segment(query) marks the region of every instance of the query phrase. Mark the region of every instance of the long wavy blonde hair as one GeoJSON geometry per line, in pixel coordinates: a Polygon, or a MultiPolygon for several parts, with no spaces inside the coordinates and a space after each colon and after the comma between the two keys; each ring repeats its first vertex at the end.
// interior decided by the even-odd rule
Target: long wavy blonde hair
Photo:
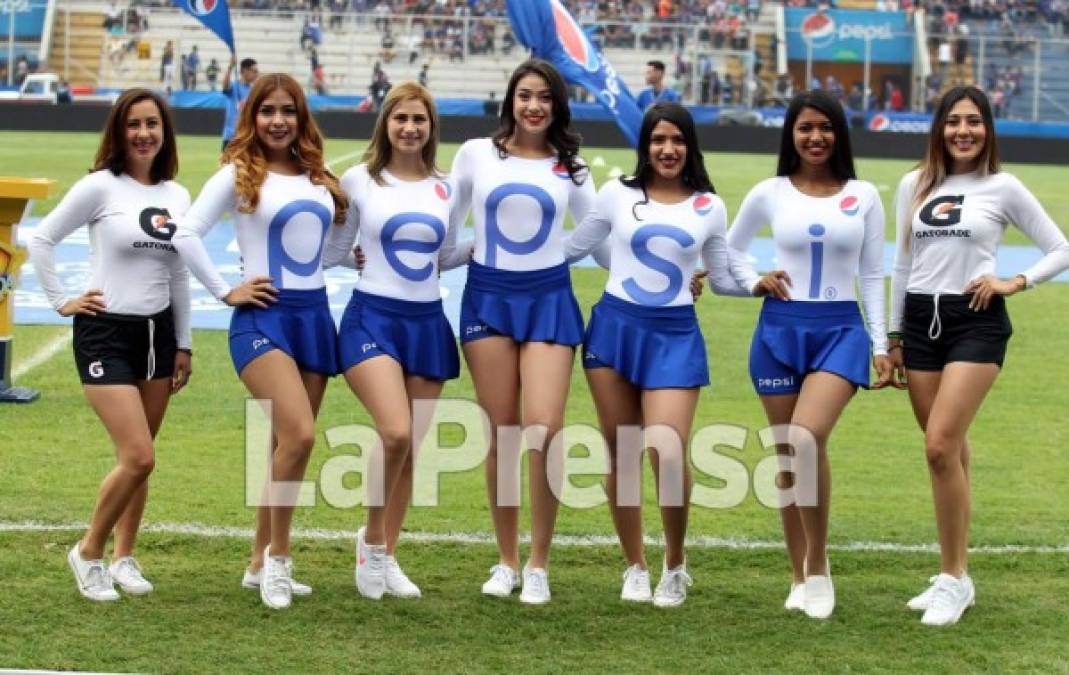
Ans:
{"type": "Polygon", "coordinates": [[[254,213],[259,204],[261,188],[267,176],[267,161],[256,131],[256,120],[259,109],[266,97],[278,89],[283,90],[293,98],[297,111],[298,132],[296,140],[290,148],[301,171],[307,173],[313,185],[322,185],[331,193],[335,207],[334,223],[344,223],[349,202],[335,175],[326,167],[323,157],[323,137],[310,111],[302,88],[291,76],[280,73],[261,76],[253,86],[240,112],[235,135],[222,154],[222,164],[231,163],[235,166],[236,188],[239,199],[238,210],[243,213],[254,213]]]}
{"type": "Polygon", "coordinates": [[[388,121],[394,110],[401,103],[410,100],[416,100],[422,103],[427,111],[431,128],[429,137],[422,149],[421,156],[427,176],[438,176],[440,172],[436,165],[436,156],[439,139],[439,118],[433,96],[426,88],[414,81],[405,81],[391,88],[384,101],[375,125],[371,141],[361,160],[366,163],[369,175],[379,184],[383,184],[381,173],[391,159],[392,149],[388,136],[388,121]]]}

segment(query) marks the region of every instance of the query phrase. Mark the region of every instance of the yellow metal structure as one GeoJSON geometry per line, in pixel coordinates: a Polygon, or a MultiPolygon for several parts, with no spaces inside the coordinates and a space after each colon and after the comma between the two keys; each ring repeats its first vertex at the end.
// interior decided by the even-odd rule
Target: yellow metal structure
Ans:
{"type": "Polygon", "coordinates": [[[26,259],[26,250],[17,245],[17,225],[30,211],[33,200],[47,198],[54,188],[55,181],[44,179],[33,179],[9,177],[0,177],[0,402],[29,402],[37,398],[38,393],[32,390],[12,387],[11,369],[13,357],[14,292],[19,268],[26,259]]]}

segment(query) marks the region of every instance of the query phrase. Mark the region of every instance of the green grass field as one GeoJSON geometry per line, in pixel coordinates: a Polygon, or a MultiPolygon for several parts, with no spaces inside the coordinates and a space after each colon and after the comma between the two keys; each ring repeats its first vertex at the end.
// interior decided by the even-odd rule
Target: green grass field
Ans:
{"type": "MultiPolygon", "coordinates": [[[[495,557],[493,545],[402,541],[398,557],[424,592],[423,601],[363,601],[353,588],[351,542],[336,539],[300,538],[294,551],[298,574],[317,590],[285,613],[271,613],[237,583],[249,548],[247,539],[156,532],[143,535],[138,556],[159,590],[151,596],[98,607],[78,597],[63,556],[78,534],[74,529],[13,531],[10,524],[30,522],[62,526],[87,520],[99,480],[112,464],[111,444],[82,397],[68,348],[25,374],[17,383],[43,391],[33,406],[0,407],[0,567],[6,593],[0,604],[0,667],[179,672],[442,671],[786,671],[790,670],[1069,671],[1069,536],[1069,477],[1063,453],[1069,442],[1069,393],[1060,356],[1069,350],[1069,293],[1064,285],[1051,284],[1010,299],[1015,329],[1007,365],[973,428],[974,546],[986,548],[971,559],[979,604],[949,630],[927,630],[903,604],[938,568],[937,554],[909,547],[936,541],[921,437],[902,391],[863,392],[850,404],[831,442],[834,488],[831,535],[839,607],[831,621],[819,623],[782,611],[789,570],[781,550],[696,546],[688,561],[696,583],[684,608],[669,612],[622,606],[618,598],[622,559],[615,545],[555,547],[551,572],[554,601],[543,609],[483,599],[477,591],[495,557]],[[887,544],[887,550],[851,549],[858,542],[887,544]]],[[[173,402],[161,435],[146,523],[249,528],[253,514],[244,504],[243,410],[247,394],[231,370],[223,332],[197,331],[193,381],[173,402]]],[[[746,375],[748,346],[759,303],[706,295],[699,307],[714,383],[702,393],[696,424],[731,423],[750,428],[744,451],[720,450],[752,466],[767,455],[755,438],[765,419],[746,375]]],[[[55,177],[61,193],[87,169],[97,139],[92,134],[1,134],[0,174],[55,177]]],[[[412,508],[405,530],[431,534],[491,532],[481,469],[442,478],[440,506],[412,508]]],[[[736,508],[692,510],[690,533],[753,545],[780,540],[778,515],[750,495],[736,508]]],[[[733,214],[746,190],[774,169],[773,157],[708,153],[711,175],[733,214]]],[[[1012,166],[1064,227],[1069,211],[1066,167],[1012,166]]],[[[180,181],[195,192],[215,167],[217,138],[182,137],[180,181]]],[[[329,387],[318,429],[369,421],[341,380],[329,387]]],[[[364,512],[321,504],[297,511],[296,527],[355,531],[364,512]]],[[[606,506],[590,509],[562,509],[557,532],[571,536],[613,534],[606,506]]],[[[15,368],[70,328],[59,326],[17,326],[15,368]]],[[[860,160],[859,172],[881,188],[887,205],[908,161],[860,160]]],[[[566,421],[596,423],[582,372],[575,370],[566,421]]],[[[575,269],[572,278],[584,311],[599,297],[606,276],[601,270],[575,269]]],[[[630,152],[588,150],[606,161],[595,173],[600,185],[611,166],[630,170],[630,152]]],[[[444,391],[448,397],[473,398],[470,376],[465,372],[444,391]]],[[[321,434],[308,476],[315,476],[332,455],[321,434]]],[[[359,141],[329,141],[329,159],[361,151],[359,141]]],[[[647,532],[660,533],[651,489],[645,490],[647,532]]],[[[696,472],[697,483],[717,489],[717,479],[696,472]]],[[[441,161],[447,168],[455,147],[446,146],[441,161]]],[[[653,545],[646,554],[654,566],[661,555],[653,545]]],[[[340,172],[356,161],[356,155],[333,166],[340,172]]]]}

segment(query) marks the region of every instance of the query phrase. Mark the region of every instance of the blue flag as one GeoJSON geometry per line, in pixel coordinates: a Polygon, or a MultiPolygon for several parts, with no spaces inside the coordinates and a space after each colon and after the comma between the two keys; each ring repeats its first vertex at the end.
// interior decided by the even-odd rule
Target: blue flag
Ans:
{"type": "Polygon", "coordinates": [[[233,54],[235,50],[233,35],[228,6],[226,0],[172,0],[173,5],[192,15],[206,27],[217,35],[230,49],[233,54]]]}
{"type": "Polygon", "coordinates": [[[569,83],[585,87],[610,112],[632,146],[636,146],[643,115],[625,84],[558,0],[507,0],[507,8],[513,30],[519,42],[531,50],[534,55],[552,63],[569,83]]]}

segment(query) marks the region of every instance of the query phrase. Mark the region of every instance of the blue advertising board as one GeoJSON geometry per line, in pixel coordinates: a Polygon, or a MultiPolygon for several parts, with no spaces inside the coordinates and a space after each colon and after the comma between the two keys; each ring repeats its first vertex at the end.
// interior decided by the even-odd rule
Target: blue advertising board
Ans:
{"type": "Polygon", "coordinates": [[[867,39],[871,44],[870,58],[873,63],[911,63],[913,59],[913,32],[905,12],[884,12],[864,10],[820,10],[809,8],[786,8],[785,12],[788,60],[806,60],[811,47],[813,61],[863,62],[865,58],[865,44],[867,39]]]}
{"type": "Polygon", "coordinates": [[[31,2],[27,0],[2,0],[0,4],[0,40],[6,41],[10,17],[10,11],[14,9],[15,19],[15,39],[20,41],[39,40],[42,36],[47,4],[38,0],[31,2]]]}

